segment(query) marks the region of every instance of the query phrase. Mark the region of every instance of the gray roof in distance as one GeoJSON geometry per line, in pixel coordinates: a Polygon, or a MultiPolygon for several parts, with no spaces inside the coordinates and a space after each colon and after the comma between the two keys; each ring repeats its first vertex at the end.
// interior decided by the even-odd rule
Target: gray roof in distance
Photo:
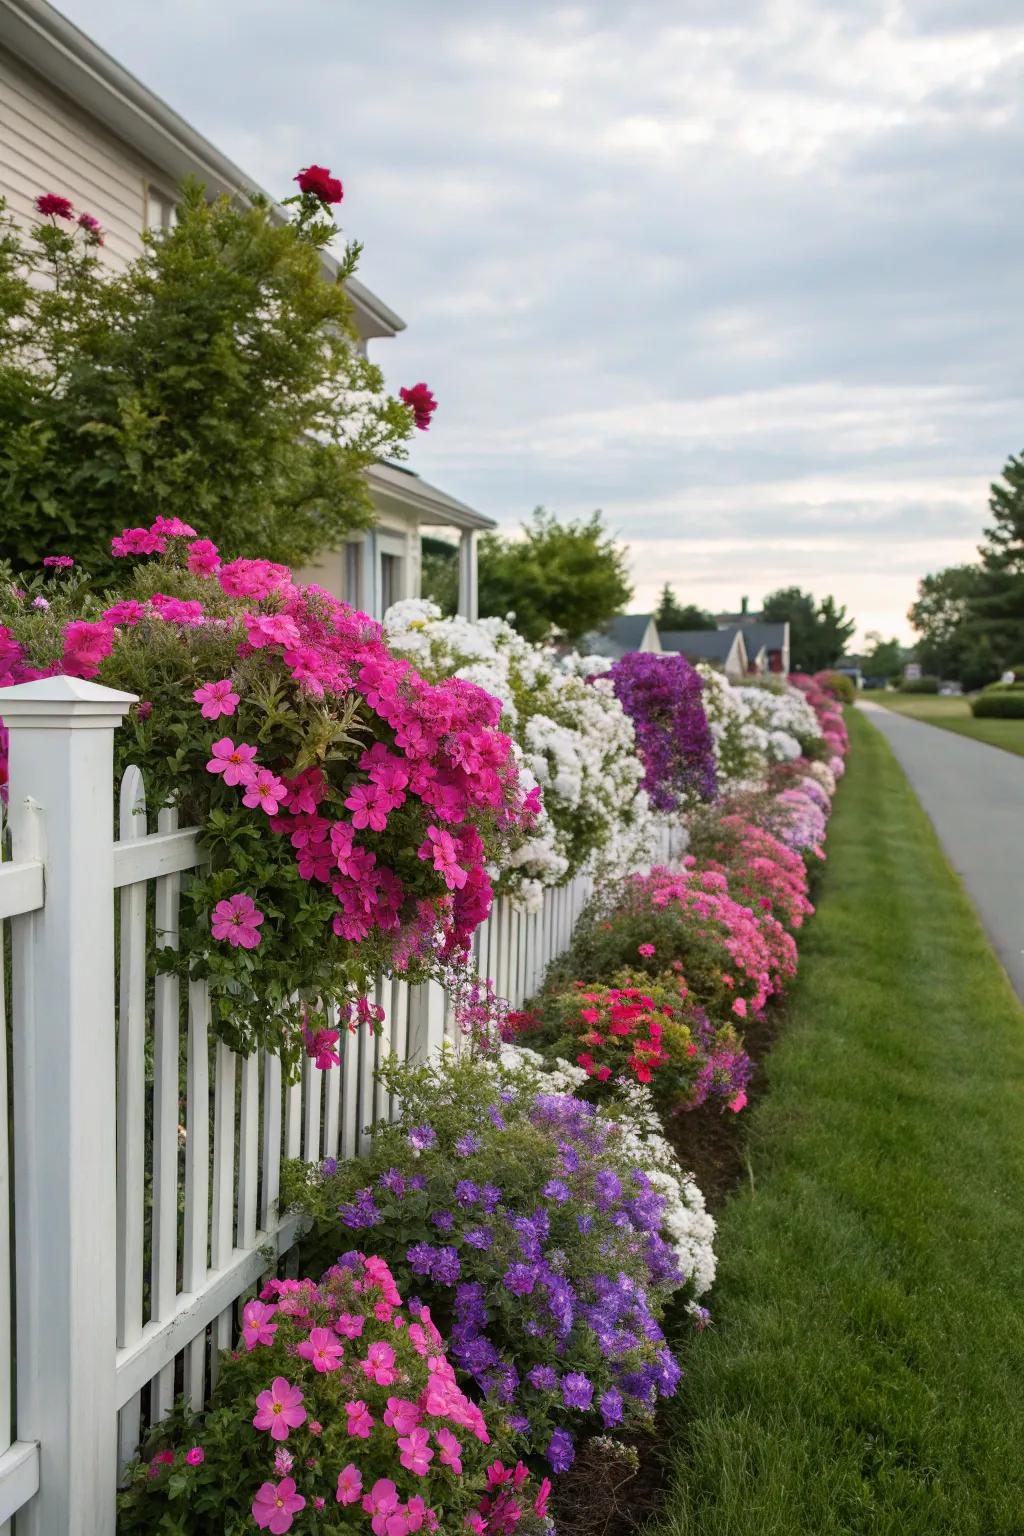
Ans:
{"type": "Polygon", "coordinates": [[[742,630],[748,653],[752,656],[763,647],[769,651],[783,651],[787,641],[788,621],[759,621],[743,624],[742,630]]]}
{"type": "Polygon", "coordinates": [[[653,615],[648,613],[620,615],[610,621],[602,631],[592,632],[582,638],[577,647],[582,655],[592,654],[615,658],[639,650],[653,615]]]}
{"type": "Polygon", "coordinates": [[[659,631],[663,650],[684,654],[688,657],[724,663],[730,655],[738,632],[745,632],[735,627],[721,630],[659,631]]]}

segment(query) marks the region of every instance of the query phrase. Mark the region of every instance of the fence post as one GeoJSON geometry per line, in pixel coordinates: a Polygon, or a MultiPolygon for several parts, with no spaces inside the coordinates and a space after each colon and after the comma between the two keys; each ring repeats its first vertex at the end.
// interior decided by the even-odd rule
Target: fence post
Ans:
{"type": "Polygon", "coordinates": [[[10,820],[15,857],[43,857],[46,901],[40,910],[13,920],[14,994],[13,1028],[17,1382],[18,1437],[40,1443],[40,1491],[17,1516],[20,1536],[114,1536],[117,1459],[115,1379],[116,1208],[113,839],[113,734],[135,697],[74,678],[58,676],[2,690],[0,708],[10,735],[10,820]],[[43,849],[32,846],[40,825],[43,849]]]}

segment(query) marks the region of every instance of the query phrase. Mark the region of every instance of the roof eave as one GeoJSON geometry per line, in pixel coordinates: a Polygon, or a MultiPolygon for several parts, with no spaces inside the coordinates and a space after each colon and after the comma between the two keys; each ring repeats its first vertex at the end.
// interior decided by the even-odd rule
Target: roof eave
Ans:
{"type": "Polygon", "coordinates": [[[497,526],[496,521],[456,500],[416,475],[397,470],[385,465],[373,465],[366,471],[371,490],[375,497],[396,503],[402,508],[416,512],[420,523],[426,526],[450,526],[473,531],[489,531],[497,526]]]}

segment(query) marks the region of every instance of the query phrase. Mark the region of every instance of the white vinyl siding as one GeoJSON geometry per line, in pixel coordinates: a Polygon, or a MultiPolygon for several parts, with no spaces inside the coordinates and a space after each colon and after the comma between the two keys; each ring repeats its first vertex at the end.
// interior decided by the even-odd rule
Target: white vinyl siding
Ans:
{"type": "Polygon", "coordinates": [[[146,221],[146,182],[161,179],[143,159],[0,47],[0,190],[18,221],[32,220],[34,199],[42,191],[68,196],[77,211],[88,211],[98,218],[106,234],[102,257],[110,267],[123,267],[141,248],[141,234],[146,221]]]}

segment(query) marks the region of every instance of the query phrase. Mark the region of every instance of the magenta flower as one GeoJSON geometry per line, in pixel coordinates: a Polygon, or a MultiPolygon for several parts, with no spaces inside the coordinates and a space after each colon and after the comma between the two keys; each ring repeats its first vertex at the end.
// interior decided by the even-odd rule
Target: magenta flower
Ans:
{"type": "Polygon", "coordinates": [[[339,1474],[338,1479],[336,1497],[337,1502],[343,1505],[347,1505],[355,1502],[359,1499],[362,1492],[362,1485],[361,1472],[350,1462],[339,1474]]]}
{"type": "Polygon", "coordinates": [[[257,1493],[252,1505],[252,1514],[258,1528],[269,1530],[272,1536],[281,1536],[290,1529],[293,1523],[293,1516],[305,1507],[305,1499],[297,1493],[294,1479],[286,1476],[276,1485],[268,1481],[263,1483],[257,1493]]]}
{"type": "Polygon", "coordinates": [[[313,1364],[315,1370],[319,1373],[331,1372],[340,1368],[344,1351],[343,1347],[327,1328],[319,1327],[311,1330],[308,1339],[300,1343],[297,1348],[298,1355],[313,1364]]]}
{"type": "Polygon", "coordinates": [[[378,1479],[370,1491],[363,1499],[363,1508],[365,1512],[374,1516],[379,1515],[387,1516],[396,1510],[399,1502],[397,1488],[391,1479],[378,1479]]]}
{"type": "Polygon", "coordinates": [[[102,661],[111,653],[113,646],[113,627],[106,622],[71,621],[65,626],[63,634],[65,648],[61,665],[66,673],[88,679],[95,676],[102,661]]]}
{"type": "Polygon", "coordinates": [[[394,1369],[395,1351],[387,1343],[378,1341],[370,1344],[366,1359],[361,1362],[361,1368],[366,1376],[379,1385],[389,1385],[398,1379],[398,1372],[394,1369]]]}
{"type": "Polygon", "coordinates": [[[185,1459],[187,1464],[191,1466],[197,1466],[202,1464],[205,1460],[205,1452],[203,1448],[198,1446],[193,1446],[186,1454],[185,1459]]]}
{"type": "Polygon", "coordinates": [[[255,648],[262,648],[272,644],[291,646],[296,645],[300,639],[299,630],[294,620],[285,614],[262,614],[258,615],[246,614],[244,620],[249,644],[255,648]]]}
{"type": "Polygon", "coordinates": [[[250,808],[261,807],[269,816],[278,814],[280,801],[286,797],[287,790],[281,779],[268,769],[262,768],[248,780],[243,798],[243,804],[250,808]]]}
{"type": "Polygon", "coordinates": [[[395,1430],[396,1435],[406,1435],[421,1425],[422,1415],[417,1404],[409,1400],[391,1396],[387,1400],[387,1406],[384,1415],[384,1423],[395,1430]]]}
{"type": "Polygon", "coordinates": [[[408,1436],[399,1438],[400,1462],[402,1466],[420,1476],[426,1475],[430,1462],[435,1454],[429,1447],[429,1431],[424,1428],[416,1428],[408,1436]]]}
{"type": "Polygon", "coordinates": [[[306,1410],[300,1406],[304,1395],[298,1386],[292,1386],[284,1377],[275,1377],[270,1389],[260,1393],[256,1400],[257,1412],[252,1421],[255,1428],[269,1430],[273,1440],[280,1441],[287,1439],[290,1429],[299,1427],[307,1418],[306,1410]]]}
{"type": "Polygon", "coordinates": [[[211,917],[211,928],[214,939],[225,940],[233,947],[242,947],[248,950],[254,949],[262,941],[258,929],[265,919],[265,914],[257,909],[251,898],[244,894],[239,893],[217,903],[211,917]]]}
{"type": "Polygon", "coordinates": [[[176,517],[166,517],[162,516],[157,516],[151,526],[150,531],[155,534],[166,537],[179,537],[196,538],[197,531],[188,524],[176,517]]]}
{"type": "Polygon", "coordinates": [[[386,828],[388,811],[391,807],[391,801],[385,789],[375,783],[364,785],[357,785],[352,788],[343,804],[353,812],[352,825],[357,831],[369,827],[373,831],[382,831],[386,828]]]}
{"type": "Polygon", "coordinates": [[[191,573],[203,577],[213,576],[220,566],[219,552],[216,546],[208,539],[198,539],[188,546],[187,564],[191,573]]]}
{"type": "Polygon", "coordinates": [[[347,1434],[357,1438],[368,1439],[375,1422],[363,1400],[349,1401],[344,1406],[347,1417],[347,1434]]]}
{"type": "Polygon", "coordinates": [[[638,951],[639,955],[645,958],[650,958],[654,956],[656,952],[656,947],[652,944],[646,943],[638,946],[638,951]]]}
{"type": "Polygon", "coordinates": [[[270,1321],[278,1309],[276,1304],[269,1305],[255,1299],[244,1304],[242,1316],[242,1334],[248,1352],[258,1345],[272,1345],[278,1324],[270,1321]]]}
{"type": "Polygon", "coordinates": [[[115,604],[103,612],[102,617],[110,623],[133,626],[146,618],[148,610],[146,604],[134,599],[126,599],[115,604]]]}
{"type": "Polygon", "coordinates": [[[64,569],[70,569],[76,564],[72,557],[64,555],[57,555],[44,557],[41,562],[43,566],[47,568],[64,569]]]}
{"type": "Polygon", "coordinates": [[[460,1475],[462,1471],[461,1454],[461,1444],[446,1426],[435,1431],[435,1438],[440,1450],[440,1461],[442,1465],[450,1466],[456,1475],[460,1475]]]}
{"type": "Polygon", "coordinates": [[[233,691],[230,678],[218,681],[205,683],[193,692],[193,699],[202,706],[201,713],[204,718],[215,720],[222,715],[227,716],[233,715],[241,697],[233,691]]]}
{"type": "Polygon", "coordinates": [[[126,529],[120,535],[113,538],[111,542],[111,550],[115,557],[123,558],[138,554],[160,554],[166,551],[166,541],[162,536],[144,528],[126,529]]]}
{"type": "Polygon", "coordinates": [[[314,1033],[306,1026],[303,1033],[307,1056],[314,1061],[314,1066],[321,1071],[326,1071],[340,1064],[340,1056],[333,1048],[339,1039],[339,1032],[322,1029],[314,1033]]]}
{"type": "Polygon", "coordinates": [[[207,764],[207,771],[214,774],[223,774],[225,785],[234,787],[240,783],[247,784],[254,778],[255,771],[252,766],[257,754],[257,748],[241,742],[236,746],[230,738],[224,737],[214,743],[211,750],[213,755],[207,764]]]}
{"type": "Polygon", "coordinates": [[[441,874],[449,890],[464,889],[469,875],[458,863],[458,852],[451,834],[435,826],[430,826],[427,830],[427,840],[422,843],[417,851],[419,858],[424,860],[432,858],[434,870],[441,874]]]}

